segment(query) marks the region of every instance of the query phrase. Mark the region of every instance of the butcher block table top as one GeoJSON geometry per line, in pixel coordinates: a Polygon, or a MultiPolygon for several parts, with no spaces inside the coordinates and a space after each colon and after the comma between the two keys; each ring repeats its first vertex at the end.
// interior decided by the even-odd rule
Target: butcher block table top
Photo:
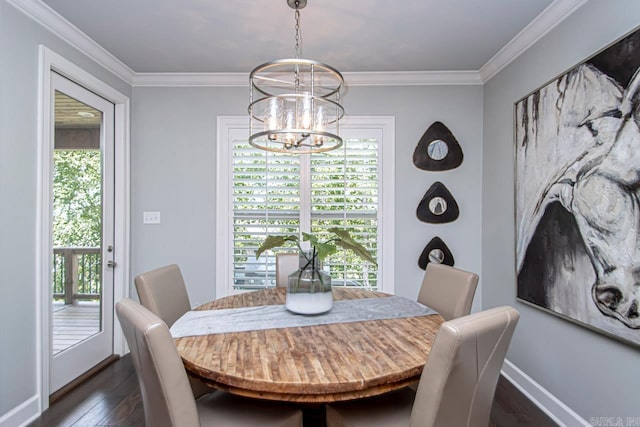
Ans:
{"type": "MultiPolygon", "coordinates": [[[[404,387],[418,380],[437,332],[444,319],[437,314],[423,316],[296,327],[184,337],[175,339],[178,351],[189,373],[216,388],[238,395],[272,400],[317,403],[324,403],[373,396],[404,387]]],[[[285,304],[286,288],[272,288],[222,298],[200,306],[195,310],[209,310],[285,304]]],[[[389,297],[384,293],[348,288],[333,287],[334,300],[389,297]]]]}

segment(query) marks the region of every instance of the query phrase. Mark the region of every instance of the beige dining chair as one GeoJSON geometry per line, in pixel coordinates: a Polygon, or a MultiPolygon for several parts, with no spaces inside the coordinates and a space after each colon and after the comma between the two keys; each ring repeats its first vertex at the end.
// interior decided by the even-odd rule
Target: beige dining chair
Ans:
{"type": "Polygon", "coordinates": [[[426,305],[435,310],[447,321],[469,314],[478,282],[478,275],[474,273],[468,272],[442,264],[429,262],[427,265],[422,283],[417,300],[420,303],[426,305]]]}
{"type": "MultiPolygon", "coordinates": [[[[191,309],[189,298],[184,280],[182,274],[178,265],[172,264],[143,273],[135,277],[134,281],[141,304],[156,315],[170,327],[184,314],[191,309]]],[[[189,377],[189,381],[191,385],[194,397],[198,397],[214,390],[196,378],[189,377]]]]}
{"type": "Polygon", "coordinates": [[[519,313],[512,307],[504,306],[465,316],[443,323],[435,339],[419,382],[417,392],[407,388],[374,398],[329,404],[326,408],[327,427],[347,426],[352,427],[400,426],[423,427],[450,426],[463,427],[484,427],[488,425],[497,382],[507,349],[519,318],[519,313]]]}
{"type": "Polygon", "coordinates": [[[134,281],[141,304],[159,317],[170,327],[184,314],[191,309],[189,298],[184,280],[178,265],[172,264],[143,273],[135,277],[134,281]]]}
{"type": "Polygon", "coordinates": [[[146,425],[156,427],[175,426],[179,427],[214,426],[245,426],[249,427],[262,426],[302,426],[302,413],[299,409],[272,402],[238,397],[222,392],[211,393],[196,400],[191,393],[185,369],[173,341],[166,323],[153,313],[133,300],[125,299],[116,304],[116,312],[131,352],[140,387],[143,403],[146,425]]]}
{"type": "Polygon", "coordinates": [[[299,255],[296,253],[280,253],[276,255],[276,287],[282,287],[286,288],[288,285],[288,279],[289,275],[298,270],[299,266],[299,255]]]}

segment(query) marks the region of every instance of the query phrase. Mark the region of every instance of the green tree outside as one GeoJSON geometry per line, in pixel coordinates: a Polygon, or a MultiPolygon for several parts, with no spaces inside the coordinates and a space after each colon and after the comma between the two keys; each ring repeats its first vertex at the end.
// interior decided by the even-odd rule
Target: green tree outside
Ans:
{"type": "Polygon", "coordinates": [[[101,152],[97,150],[54,150],[53,203],[53,247],[100,247],[101,235],[101,197],[102,193],[101,182],[101,152]]]}

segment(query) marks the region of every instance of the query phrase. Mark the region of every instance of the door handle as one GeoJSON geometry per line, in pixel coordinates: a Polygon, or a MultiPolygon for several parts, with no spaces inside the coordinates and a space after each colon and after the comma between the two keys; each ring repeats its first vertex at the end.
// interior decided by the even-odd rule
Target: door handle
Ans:
{"type": "Polygon", "coordinates": [[[113,268],[117,266],[117,263],[115,261],[111,260],[110,260],[108,261],[107,262],[107,266],[111,268],[113,268]]]}

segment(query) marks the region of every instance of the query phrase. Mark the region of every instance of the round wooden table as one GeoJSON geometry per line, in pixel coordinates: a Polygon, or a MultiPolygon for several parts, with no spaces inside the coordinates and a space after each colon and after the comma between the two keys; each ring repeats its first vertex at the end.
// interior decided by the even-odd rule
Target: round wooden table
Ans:
{"type": "MultiPolygon", "coordinates": [[[[444,320],[439,314],[425,316],[286,328],[175,338],[178,351],[189,373],[216,388],[238,395],[272,400],[317,403],[324,403],[373,396],[404,387],[418,380],[439,327],[444,320]]],[[[200,306],[197,310],[205,310],[285,304],[286,288],[273,288],[230,296],[200,306]]],[[[387,297],[391,295],[366,290],[334,287],[334,300],[387,297]]]]}

